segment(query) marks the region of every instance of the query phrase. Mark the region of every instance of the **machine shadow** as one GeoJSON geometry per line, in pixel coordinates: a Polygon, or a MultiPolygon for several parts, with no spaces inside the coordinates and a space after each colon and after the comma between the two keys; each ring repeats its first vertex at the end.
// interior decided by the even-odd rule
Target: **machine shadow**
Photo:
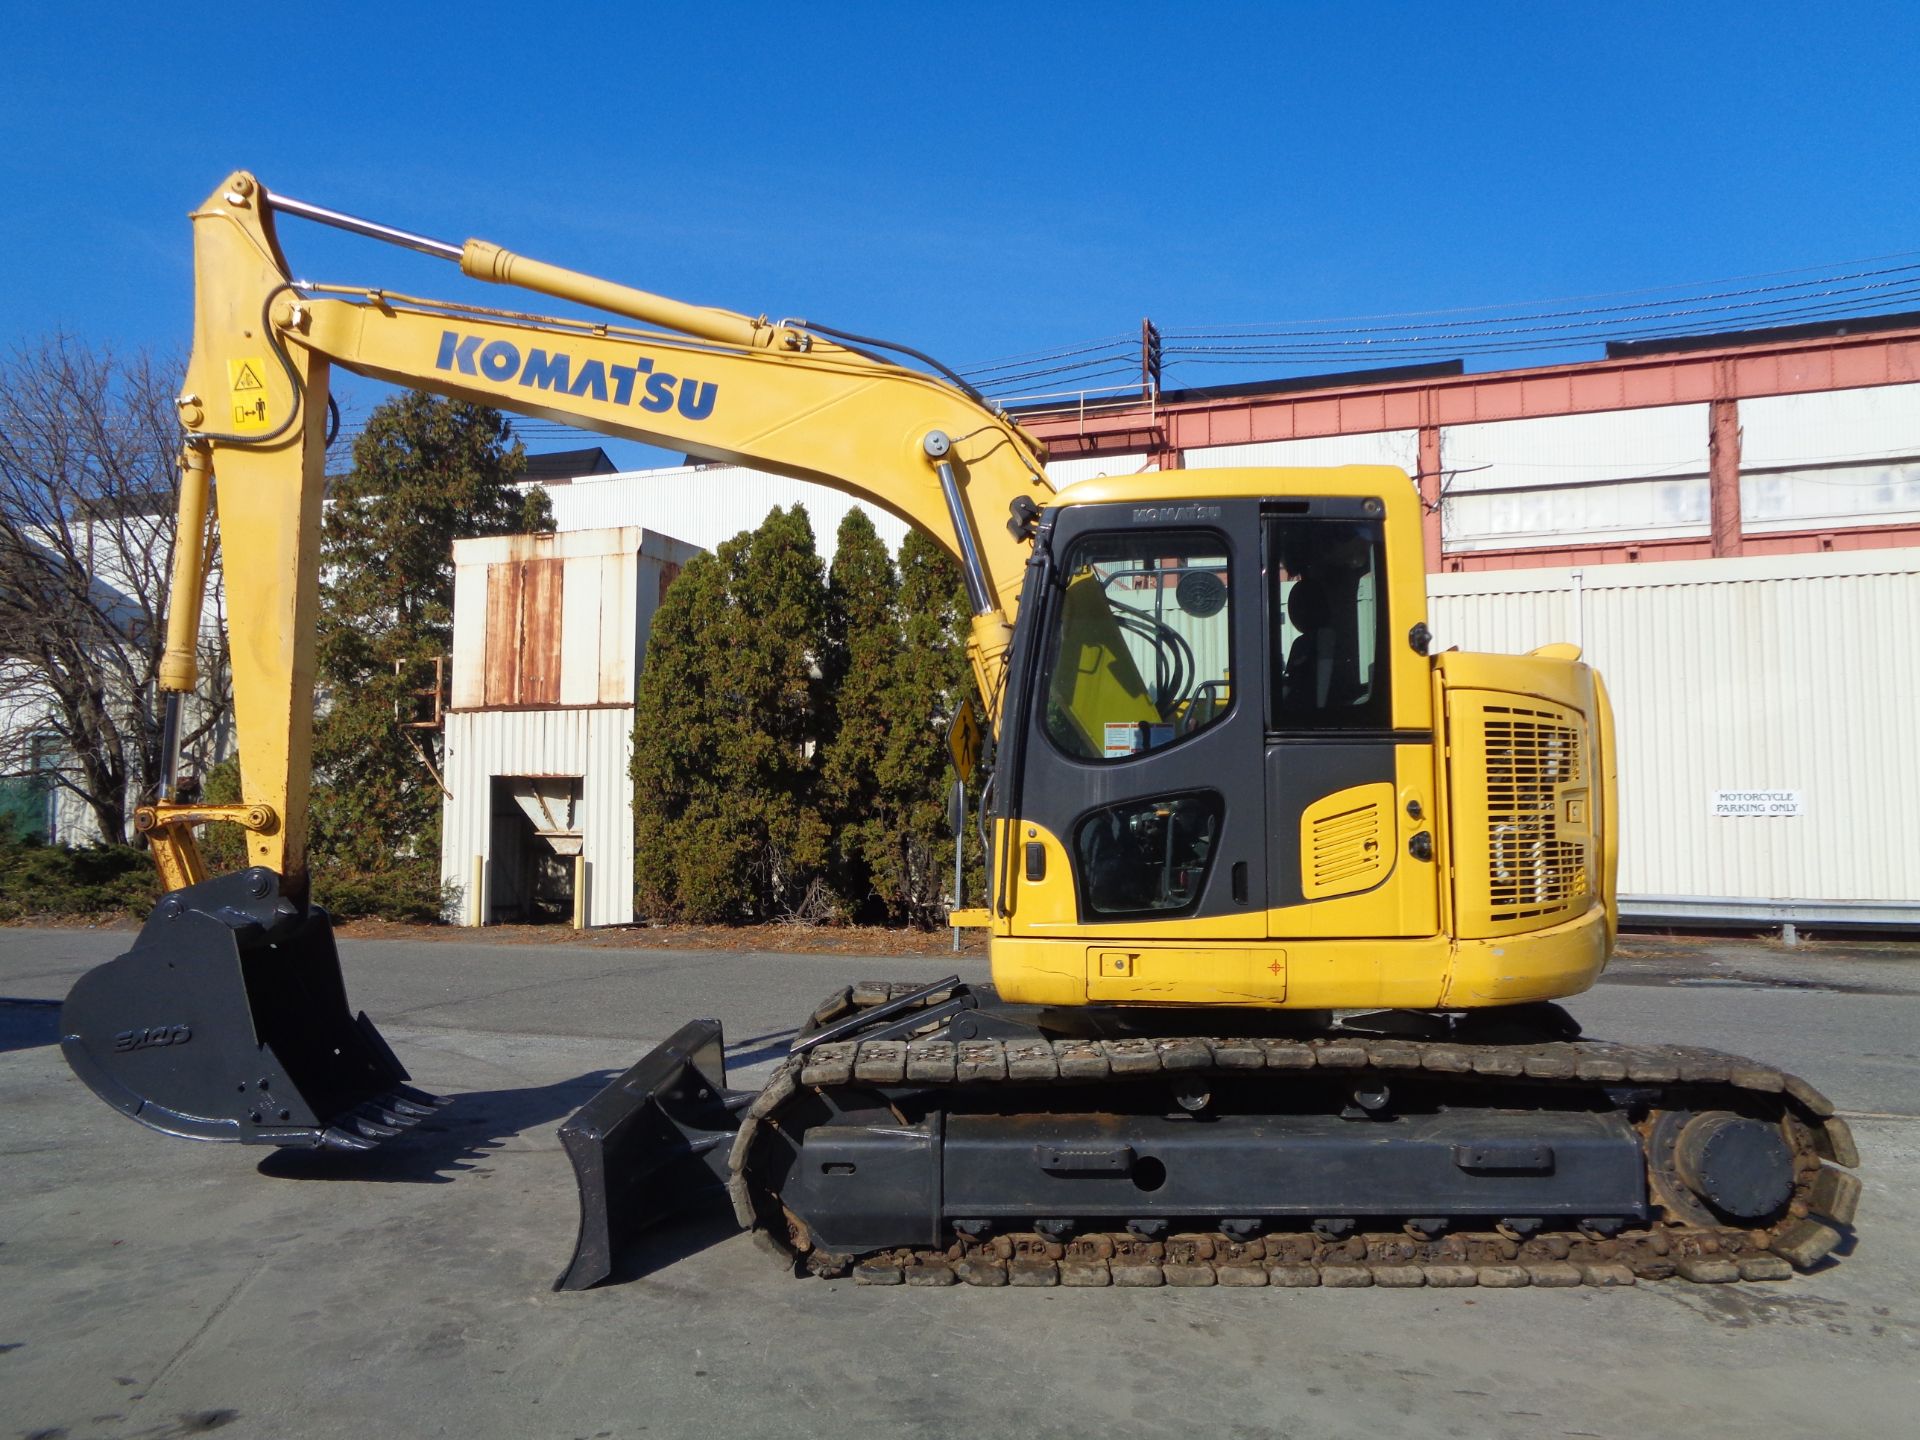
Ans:
{"type": "Polygon", "coordinates": [[[797,1031],[794,1027],[789,1028],[732,1042],[726,1046],[726,1059],[729,1067],[748,1067],[763,1061],[786,1058],[797,1031]]]}
{"type": "Polygon", "coordinates": [[[651,1227],[614,1253],[611,1272],[595,1289],[602,1289],[636,1282],[742,1233],[728,1202],[717,1197],[651,1227]]]}
{"type": "MultiPolygon", "coordinates": [[[[468,1092],[452,1096],[444,1107],[414,1128],[368,1151],[277,1149],[257,1164],[257,1172],[269,1178],[411,1184],[451,1184],[464,1172],[480,1171],[510,1139],[571,1116],[624,1072],[600,1069],[548,1085],[468,1092]]],[[[740,1233],[726,1198],[715,1195],[688,1208],[615,1248],[605,1285],[619,1285],[641,1279],[740,1233]]],[[[728,1067],[740,1069],[787,1056],[795,1031],[791,1028],[750,1036],[727,1046],[728,1067]]],[[[557,1145],[552,1154],[565,1161],[557,1145]]]]}
{"type": "Polygon", "coordinates": [[[468,1092],[456,1095],[431,1118],[369,1151],[277,1149],[259,1162],[258,1173],[274,1178],[425,1184],[451,1184],[461,1172],[475,1171],[511,1138],[570,1115],[613,1079],[617,1071],[593,1070],[571,1079],[543,1086],[468,1092]]]}
{"type": "Polygon", "coordinates": [[[1858,1245],[1858,1233],[1854,1224],[1835,1225],[1842,1238],[1834,1249],[1803,1273],[1818,1276],[1836,1268],[1855,1253],[1858,1245]]]}
{"type": "Polygon", "coordinates": [[[57,1044],[60,1038],[60,1002],[0,997],[0,1053],[57,1044]]]}

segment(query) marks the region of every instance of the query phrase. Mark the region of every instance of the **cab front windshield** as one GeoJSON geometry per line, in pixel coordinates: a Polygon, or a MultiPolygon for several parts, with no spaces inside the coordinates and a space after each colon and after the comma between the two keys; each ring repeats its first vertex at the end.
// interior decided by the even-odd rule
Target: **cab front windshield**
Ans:
{"type": "Polygon", "coordinates": [[[1048,653],[1045,730],[1055,745],[1070,756],[1087,761],[1118,762],[1171,745],[1220,721],[1231,705],[1230,624],[1232,601],[1229,560],[1221,538],[1201,531],[1084,537],[1069,549],[1061,568],[1063,595],[1056,609],[1048,653]]]}

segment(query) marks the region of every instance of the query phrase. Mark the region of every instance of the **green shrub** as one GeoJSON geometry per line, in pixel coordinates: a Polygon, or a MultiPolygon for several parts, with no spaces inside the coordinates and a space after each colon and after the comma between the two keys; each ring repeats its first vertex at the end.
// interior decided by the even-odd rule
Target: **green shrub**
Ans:
{"type": "Polygon", "coordinates": [[[98,916],[144,916],[158,897],[159,883],[148,853],[129,846],[99,846],[71,849],[0,834],[0,921],[45,917],[98,916]]]}
{"type": "MultiPolygon", "coordinates": [[[[209,874],[221,874],[244,868],[247,864],[245,833],[237,824],[216,823],[199,827],[197,840],[209,874]]],[[[203,800],[208,805],[238,804],[242,798],[238,757],[236,753],[208,770],[203,782],[203,800]]]]}
{"type": "Polygon", "coordinates": [[[319,861],[314,866],[311,883],[311,897],[336,919],[372,918],[413,923],[438,923],[457,910],[461,888],[441,885],[437,859],[403,859],[378,870],[364,870],[341,864],[319,861]]]}
{"type": "MultiPolygon", "coordinates": [[[[829,587],[827,671],[831,722],[822,751],[824,783],[834,825],[838,889],[856,905],[858,918],[931,928],[944,920],[952,883],[953,843],[948,812],[952,771],[942,736],[961,700],[974,690],[964,646],[967,612],[958,564],[932,540],[917,530],[905,537],[896,570],[866,515],[854,509],[842,524],[829,587]]],[[[979,895],[978,842],[969,845],[970,894],[979,895]]]]}

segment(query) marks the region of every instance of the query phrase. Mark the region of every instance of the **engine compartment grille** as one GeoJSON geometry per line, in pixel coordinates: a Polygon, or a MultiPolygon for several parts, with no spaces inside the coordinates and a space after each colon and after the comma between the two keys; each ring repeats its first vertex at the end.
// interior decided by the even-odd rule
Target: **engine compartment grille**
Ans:
{"type": "Polygon", "coordinates": [[[1514,706],[1486,706],[1482,713],[1487,772],[1486,801],[1489,835],[1489,917],[1497,922],[1536,918],[1560,909],[1585,890],[1585,844],[1558,836],[1562,792],[1583,783],[1581,731],[1550,711],[1514,706]]]}
{"type": "Polygon", "coordinates": [[[1593,810],[1592,734],[1583,714],[1552,701],[1506,691],[1449,687],[1446,698],[1451,857],[1457,928],[1462,937],[1490,937],[1519,933],[1577,917],[1597,901],[1599,842],[1593,810]]]}

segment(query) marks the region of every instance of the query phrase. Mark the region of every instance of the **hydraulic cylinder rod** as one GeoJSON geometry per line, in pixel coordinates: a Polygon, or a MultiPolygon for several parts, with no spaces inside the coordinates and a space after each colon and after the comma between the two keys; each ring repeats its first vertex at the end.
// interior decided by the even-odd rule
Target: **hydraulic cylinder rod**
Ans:
{"type": "Polygon", "coordinates": [[[925,437],[923,447],[937,474],[960,555],[964,581],[973,615],[985,615],[999,609],[950,456],[951,440],[945,432],[934,430],[925,437]]]}
{"type": "Polygon", "coordinates": [[[427,237],[275,193],[266,193],[264,197],[268,209],[282,212],[457,263],[461,262],[463,251],[460,245],[427,237]]]}
{"type": "Polygon", "coordinates": [[[484,241],[471,239],[461,245],[425,236],[279,194],[266,195],[267,208],[457,263],[465,274],[482,281],[509,285],[603,310],[688,335],[750,349],[767,349],[782,332],[792,337],[792,348],[806,348],[810,341],[795,331],[723,310],[697,306],[520,255],[484,241]]]}
{"type": "Polygon", "coordinates": [[[178,778],[182,696],[192,691],[197,683],[197,650],[205,579],[204,570],[210,483],[210,459],[204,446],[186,445],[180,455],[181,476],[172,579],[167,617],[166,643],[156,677],[164,698],[160,800],[173,800],[178,778]]]}

